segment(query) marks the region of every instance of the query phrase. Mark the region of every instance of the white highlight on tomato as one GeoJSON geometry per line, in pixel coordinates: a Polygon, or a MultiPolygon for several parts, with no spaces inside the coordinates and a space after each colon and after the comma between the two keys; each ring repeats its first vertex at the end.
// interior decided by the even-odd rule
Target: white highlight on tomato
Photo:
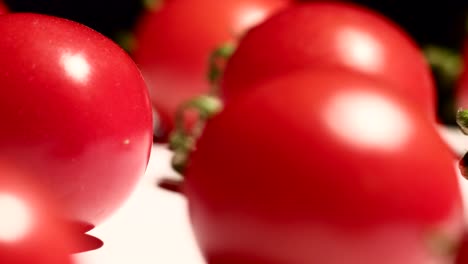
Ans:
{"type": "Polygon", "coordinates": [[[256,25],[265,19],[267,15],[267,12],[265,12],[264,8],[259,7],[257,9],[251,6],[244,8],[239,11],[240,14],[236,17],[240,18],[236,25],[235,26],[234,33],[236,36],[244,33],[243,30],[250,28],[256,25]]]}
{"type": "Polygon", "coordinates": [[[5,242],[14,242],[21,239],[27,234],[31,227],[31,217],[30,212],[27,206],[20,200],[14,196],[7,194],[0,194],[0,241],[5,242]]]}
{"type": "Polygon", "coordinates": [[[344,62],[350,66],[357,67],[366,72],[375,72],[379,71],[382,65],[382,50],[381,45],[374,40],[373,37],[366,33],[352,28],[345,28],[338,35],[338,43],[341,56],[345,59],[344,62]]]}
{"type": "Polygon", "coordinates": [[[368,147],[386,150],[396,150],[406,143],[412,130],[411,122],[407,119],[402,109],[390,99],[377,94],[344,92],[333,98],[329,106],[326,118],[329,126],[331,130],[347,142],[362,147],[368,147]]]}
{"type": "Polygon", "coordinates": [[[90,67],[87,61],[84,57],[84,56],[80,54],[76,54],[64,53],[61,58],[61,62],[64,67],[66,74],[78,82],[84,83],[87,81],[90,70],[90,67]]]}

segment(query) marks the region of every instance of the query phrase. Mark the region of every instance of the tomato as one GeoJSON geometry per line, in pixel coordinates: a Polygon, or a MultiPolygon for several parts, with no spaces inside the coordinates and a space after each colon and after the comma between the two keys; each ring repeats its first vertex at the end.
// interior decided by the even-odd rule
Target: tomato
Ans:
{"type": "Polygon", "coordinates": [[[188,199],[190,217],[197,241],[209,264],[229,264],[233,263],[298,264],[314,263],[343,264],[447,263],[453,257],[445,247],[457,242],[464,225],[462,203],[453,156],[437,132],[434,125],[425,118],[424,112],[405,97],[391,89],[388,83],[355,72],[340,70],[309,69],[287,74],[260,83],[226,105],[223,111],[208,121],[186,168],[185,174],[184,193],[188,199]]]}
{"type": "Polygon", "coordinates": [[[466,233],[458,248],[457,249],[457,254],[455,262],[455,264],[464,264],[468,263],[468,237],[466,233]]]}
{"type": "Polygon", "coordinates": [[[132,53],[134,59],[141,69],[149,88],[153,106],[159,115],[161,126],[165,131],[170,132],[174,127],[174,114],[181,103],[195,96],[209,91],[210,85],[208,78],[208,61],[211,53],[219,46],[234,39],[252,26],[258,23],[277,10],[287,5],[291,0],[171,0],[164,2],[159,9],[147,12],[139,22],[135,30],[136,46],[132,53]]]}
{"type": "Polygon", "coordinates": [[[309,67],[336,67],[345,68],[370,75],[392,83],[393,88],[401,91],[417,105],[426,111],[433,121],[436,117],[436,93],[430,68],[419,48],[408,35],[394,23],[376,12],[353,4],[343,3],[331,3],[316,2],[299,4],[285,9],[272,16],[268,20],[249,31],[240,42],[237,49],[227,63],[221,85],[221,92],[224,99],[228,101],[233,97],[246,90],[250,86],[262,80],[297,69],[309,67]]]}
{"type": "Polygon", "coordinates": [[[0,2],[0,14],[4,14],[8,12],[8,9],[6,5],[1,1],[0,2]]]}
{"type": "Polygon", "coordinates": [[[64,203],[66,210],[65,215],[73,221],[82,223],[84,228],[98,224],[120,207],[121,203],[129,196],[138,180],[145,172],[152,145],[152,121],[151,104],[145,83],[139,70],[127,53],[109,39],[87,27],[69,20],[45,15],[28,13],[12,13],[0,17],[0,32],[1,38],[0,83],[0,157],[6,157],[20,166],[33,169],[39,181],[46,183],[50,190],[54,192],[54,197],[64,203]]]}
{"type": "Polygon", "coordinates": [[[61,220],[60,214],[61,209],[58,205],[38,183],[32,180],[31,173],[8,166],[4,162],[0,166],[0,262],[11,264],[72,264],[71,253],[78,243],[72,239],[71,232],[61,220]]]}
{"type": "Polygon", "coordinates": [[[465,43],[465,46],[462,52],[463,58],[462,57],[463,64],[463,68],[460,75],[458,80],[456,89],[455,94],[456,103],[458,107],[468,108],[468,39],[465,43]]]}

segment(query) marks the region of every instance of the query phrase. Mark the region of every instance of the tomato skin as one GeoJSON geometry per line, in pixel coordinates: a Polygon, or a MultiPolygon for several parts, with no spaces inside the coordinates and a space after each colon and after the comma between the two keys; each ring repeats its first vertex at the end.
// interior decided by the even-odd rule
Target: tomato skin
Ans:
{"type": "Polygon", "coordinates": [[[160,9],[148,12],[144,15],[135,30],[136,48],[132,53],[135,61],[141,69],[149,88],[153,105],[159,114],[163,127],[170,132],[174,126],[174,114],[181,103],[195,96],[209,91],[210,87],[208,76],[208,62],[210,54],[220,45],[233,40],[252,26],[258,23],[277,10],[289,4],[290,0],[172,0],[164,2],[160,9]]]}
{"type": "Polygon", "coordinates": [[[430,250],[427,245],[430,232],[437,231],[456,241],[463,227],[462,202],[452,155],[422,111],[382,82],[354,72],[309,69],[262,82],[226,105],[223,111],[208,122],[187,167],[184,191],[188,199],[191,222],[199,244],[209,264],[228,264],[235,263],[296,264],[317,263],[340,264],[451,263],[430,250]]]}
{"type": "Polygon", "coordinates": [[[465,234],[457,249],[457,255],[454,263],[457,264],[464,264],[468,263],[468,235],[466,232],[465,234]]]}
{"type": "Polygon", "coordinates": [[[227,100],[246,90],[250,85],[262,80],[268,79],[280,74],[307,67],[342,67],[370,75],[392,83],[394,88],[400,90],[417,105],[426,111],[433,121],[436,117],[435,106],[436,91],[434,86],[430,68],[420,50],[410,37],[395,24],[379,14],[354,4],[342,3],[326,3],[316,2],[298,4],[285,9],[272,16],[268,20],[249,31],[240,42],[236,51],[227,63],[221,83],[223,98],[227,100]]]}
{"type": "Polygon", "coordinates": [[[57,199],[65,203],[67,217],[73,220],[96,225],[113,213],[130,194],[137,181],[145,172],[152,145],[152,125],[151,106],[146,86],[141,74],[129,56],[118,46],[109,39],[85,26],[68,20],[39,14],[13,13],[0,17],[0,33],[3,37],[0,43],[1,56],[0,65],[0,118],[2,122],[0,130],[0,157],[7,157],[21,167],[27,167],[36,172],[41,181],[47,183],[57,199]]]}
{"type": "Polygon", "coordinates": [[[33,173],[23,169],[14,168],[3,161],[0,165],[0,214],[2,217],[0,224],[0,262],[11,264],[72,264],[71,252],[80,244],[72,238],[72,231],[66,223],[62,221],[61,214],[62,209],[58,202],[52,199],[48,192],[46,192],[42,185],[34,181],[33,173]]]}
{"type": "Polygon", "coordinates": [[[8,12],[8,9],[5,4],[1,1],[0,2],[0,14],[4,14],[8,12]]]}

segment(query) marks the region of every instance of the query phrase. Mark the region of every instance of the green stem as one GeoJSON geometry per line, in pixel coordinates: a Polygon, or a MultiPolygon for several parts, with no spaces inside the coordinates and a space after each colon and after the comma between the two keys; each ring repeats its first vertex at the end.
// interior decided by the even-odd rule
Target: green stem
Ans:
{"type": "Polygon", "coordinates": [[[211,118],[222,110],[223,105],[219,97],[219,82],[224,70],[224,65],[236,49],[234,43],[225,43],[214,50],[210,56],[207,75],[211,88],[208,94],[196,97],[182,104],[177,110],[175,118],[175,129],[172,133],[169,140],[169,147],[174,153],[172,160],[172,168],[177,172],[183,175],[187,165],[190,153],[194,151],[196,143],[203,131],[207,120],[211,118]],[[188,130],[185,126],[185,115],[189,110],[194,110],[198,114],[197,119],[193,127],[188,130]]]}
{"type": "Polygon", "coordinates": [[[186,102],[179,108],[176,114],[176,127],[169,140],[169,148],[175,152],[172,161],[172,165],[173,169],[183,175],[185,169],[187,164],[189,154],[195,149],[195,145],[203,130],[206,121],[221,111],[223,106],[219,98],[209,95],[202,95],[186,102]],[[198,116],[197,120],[192,129],[188,131],[185,126],[185,113],[190,110],[194,110],[197,112],[198,116]]]}
{"type": "Polygon", "coordinates": [[[218,95],[219,91],[219,82],[224,70],[225,63],[231,56],[234,52],[236,47],[233,43],[228,42],[220,46],[213,51],[209,58],[208,79],[211,84],[211,94],[218,95]]]}

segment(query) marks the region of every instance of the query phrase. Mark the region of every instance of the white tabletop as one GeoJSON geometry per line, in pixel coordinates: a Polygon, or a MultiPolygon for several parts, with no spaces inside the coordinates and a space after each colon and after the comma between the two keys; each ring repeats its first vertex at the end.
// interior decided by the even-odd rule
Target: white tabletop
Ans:
{"type": "Polygon", "coordinates": [[[134,192],[127,201],[113,216],[90,232],[90,234],[98,237],[104,241],[104,246],[98,250],[82,253],[76,255],[79,264],[128,264],[132,263],[139,264],[171,263],[200,264],[204,263],[194,241],[187,215],[186,200],[180,195],[160,190],[155,184],[158,178],[169,176],[177,176],[170,168],[171,152],[161,145],[154,145],[149,165],[145,175],[141,180],[134,192]]]}
{"type": "MultiPolygon", "coordinates": [[[[154,145],[148,169],[145,175],[141,180],[134,192],[123,206],[110,218],[89,233],[102,239],[105,244],[100,249],[75,255],[79,264],[149,264],[162,263],[205,264],[198,250],[191,230],[186,208],[186,200],[180,195],[167,192],[155,187],[156,179],[168,176],[178,177],[170,168],[171,152],[162,145],[154,145]]],[[[463,135],[458,129],[441,127],[441,135],[454,150],[461,154],[468,150],[468,136],[463,135]]],[[[468,181],[460,177],[461,188],[468,208],[468,181]]]]}

